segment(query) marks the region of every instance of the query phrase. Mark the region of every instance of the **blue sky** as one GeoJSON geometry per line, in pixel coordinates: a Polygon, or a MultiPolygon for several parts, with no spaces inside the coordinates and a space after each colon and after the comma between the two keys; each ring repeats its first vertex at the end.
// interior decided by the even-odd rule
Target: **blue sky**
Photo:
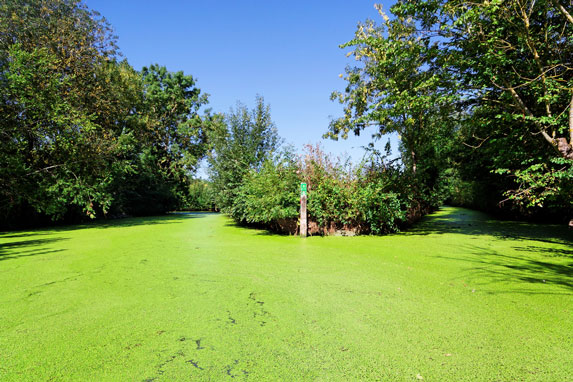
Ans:
{"type": "MultiPolygon", "coordinates": [[[[342,115],[342,106],[329,100],[330,92],[344,89],[345,83],[339,76],[347,65],[353,65],[354,61],[346,57],[339,45],[352,39],[358,22],[369,18],[379,20],[373,0],[289,1],[268,0],[236,1],[204,1],[86,0],[88,7],[100,12],[113,25],[123,55],[137,69],[152,63],[164,65],[171,71],[182,70],[196,79],[198,87],[210,95],[209,107],[218,112],[226,112],[239,101],[252,108],[256,94],[262,95],[271,107],[271,114],[281,136],[300,150],[304,144],[321,142],[325,150],[337,155],[346,152],[356,161],[362,158],[362,146],[370,142],[370,133],[366,132],[360,137],[351,136],[347,141],[322,140],[322,135],[327,131],[330,118],[342,115]]],[[[387,11],[393,1],[379,1],[387,11]]],[[[383,147],[384,141],[377,144],[383,147]]]]}

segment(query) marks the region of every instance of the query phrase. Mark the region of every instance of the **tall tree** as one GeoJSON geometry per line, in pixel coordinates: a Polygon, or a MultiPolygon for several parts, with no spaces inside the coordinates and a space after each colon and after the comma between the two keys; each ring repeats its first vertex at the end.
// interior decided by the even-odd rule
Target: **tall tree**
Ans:
{"type": "Polygon", "coordinates": [[[145,132],[154,152],[162,158],[164,167],[171,166],[173,170],[180,168],[191,171],[195,170],[198,160],[202,158],[207,150],[205,144],[209,118],[204,120],[199,113],[200,108],[207,103],[208,95],[202,94],[200,89],[195,86],[195,81],[191,75],[185,75],[182,71],[170,72],[163,66],[152,65],[142,69],[142,75],[144,91],[144,106],[143,115],[145,132]]]}
{"type": "Polygon", "coordinates": [[[90,217],[110,211],[129,213],[162,212],[180,205],[187,192],[189,175],[196,169],[198,160],[206,154],[206,130],[214,116],[199,116],[199,110],[207,101],[207,95],[202,95],[191,76],[167,71],[164,67],[153,65],[138,72],[125,61],[118,61],[117,47],[109,25],[98,13],[90,10],[80,0],[8,0],[0,4],[0,118],[2,138],[0,142],[0,213],[0,223],[10,215],[17,216],[26,211],[34,210],[56,219],[68,214],[81,212],[90,217]]]}
{"type": "Polygon", "coordinates": [[[152,65],[142,69],[140,81],[142,90],[140,103],[136,103],[136,114],[132,122],[128,141],[133,145],[129,149],[131,153],[132,171],[115,181],[116,198],[120,200],[120,210],[137,214],[160,213],[183,206],[188,192],[191,175],[195,172],[199,161],[207,154],[207,132],[219,117],[208,112],[200,115],[200,108],[207,103],[207,95],[201,93],[192,76],[180,72],[170,72],[164,66],[152,65]]]}
{"type": "MultiPolygon", "coordinates": [[[[485,170],[511,176],[503,180],[506,196],[525,207],[540,206],[546,201],[571,200],[569,183],[572,178],[573,137],[573,29],[570,0],[488,0],[472,2],[457,0],[399,0],[391,8],[393,19],[381,13],[383,21],[379,27],[371,21],[360,26],[355,39],[349,43],[362,66],[348,70],[348,86],[344,94],[334,94],[346,107],[344,117],[332,123],[330,134],[335,136],[353,130],[358,134],[369,122],[381,126],[380,132],[397,131],[407,152],[424,145],[411,138],[420,136],[415,126],[427,126],[430,146],[441,146],[443,141],[433,139],[432,129],[449,122],[451,129],[442,131],[446,137],[452,132],[463,139],[463,143],[480,151],[485,170]]],[[[405,163],[414,169],[406,156],[402,156],[405,163]]]]}
{"type": "Polygon", "coordinates": [[[2,174],[2,200],[0,208],[5,215],[17,205],[28,205],[55,217],[63,215],[71,204],[77,206],[92,217],[97,207],[107,210],[111,199],[104,191],[106,182],[105,169],[114,149],[110,139],[109,127],[98,124],[98,108],[104,105],[115,105],[106,92],[100,69],[105,63],[114,61],[116,56],[115,40],[106,21],[77,1],[56,0],[20,1],[7,0],[0,5],[0,83],[3,144],[1,156],[6,165],[2,174]]]}
{"type": "Polygon", "coordinates": [[[454,137],[454,126],[451,117],[454,111],[454,102],[459,99],[455,84],[443,69],[443,57],[432,37],[420,32],[416,20],[400,15],[392,19],[383,11],[381,6],[377,6],[382,22],[368,21],[359,25],[354,39],[340,47],[354,49],[347,54],[354,56],[359,65],[345,69],[347,86],[344,92],[334,92],[331,98],[344,105],[344,116],[331,122],[328,136],[335,139],[341,136],[346,139],[350,131],[358,135],[369,126],[374,126],[374,139],[389,133],[398,133],[401,143],[402,161],[417,180],[413,182],[414,188],[428,186],[437,179],[436,167],[445,156],[448,144],[454,137]]]}
{"type": "Polygon", "coordinates": [[[239,103],[236,108],[231,110],[225,117],[224,123],[217,124],[209,135],[209,140],[212,146],[212,151],[209,157],[209,170],[215,191],[217,204],[224,211],[231,212],[232,207],[245,176],[252,169],[258,169],[269,155],[278,148],[280,142],[275,125],[271,120],[270,107],[265,105],[263,97],[257,97],[255,109],[251,110],[239,103]]]}
{"type": "Polygon", "coordinates": [[[568,181],[572,180],[573,137],[573,26],[570,0],[499,0],[472,2],[453,0],[435,0],[415,1],[402,0],[392,9],[413,18],[424,31],[439,36],[438,42],[443,56],[449,59],[449,68],[461,85],[474,99],[470,130],[474,146],[486,147],[491,143],[504,142],[493,168],[499,173],[509,173],[516,182],[507,192],[509,198],[530,206],[542,205],[545,200],[566,191],[568,181]]]}

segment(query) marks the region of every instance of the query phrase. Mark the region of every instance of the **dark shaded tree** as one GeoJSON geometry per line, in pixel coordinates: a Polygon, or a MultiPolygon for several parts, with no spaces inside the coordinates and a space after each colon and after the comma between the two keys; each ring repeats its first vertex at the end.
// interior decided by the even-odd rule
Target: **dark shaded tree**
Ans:
{"type": "Polygon", "coordinates": [[[469,2],[456,0],[428,0],[424,1],[400,1],[391,9],[402,17],[411,17],[417,24],[421,32],[435,37],[436,44],[448,64],[447,69],[467,95],[471,107],[466,110],[465,143],[484,154],[470,154],[474,159],[481,158],[489,170],[501,175],[508,175],[505,179],[497,178],[504,186],[506,201],[513,201],[524,212],[548,205],[566,207],[571,204],[572,157],[573,117],[573,20],[570,1],[550,0],[522,0],[469,2]]]}
{"type": "Polygon", "coordinates": [[[97,209],[108,210],[112,198],[104,191],[107,184],[106,169],[115,149],[110,138],[115,133],[111,126],[103,126],[98,119],[98,115],[122,113],[118,110],[110,111],[108,105],[117,105],[107,92],[105,66],[116,59],[115,39],[106,21],[77,1],[52,0],[48,1],[5,1],[0,6],[0,88],[3,142],[0,155],[3,160],[1,210],[5,217],[15,208],[33,208],[54,217],[60,217],[68,211],[70,206],[75,206],[93,217],[97,209]],[[100,110],[105,104],[106,110],[100,110]]]}
{"type": "Polygon", "coordinates": [[[0,224],[41,216],[57,219],[82,215],[92,217],[110,212],[135,214],[164,212],[183,204],[188,191],[188,179],[196,169],[198,160],[206,153],[206,129],[217,116],[199,115],[199,109],[207,103],[207,96],[201,94],[192,77],[154,64],[138,73],[125,61],[119,61],[115,39],[106,20],[77,0],[52,0],[18,1],[8,0],[0,4],[0,125],[2,138],[0,142],[0,224]]]}

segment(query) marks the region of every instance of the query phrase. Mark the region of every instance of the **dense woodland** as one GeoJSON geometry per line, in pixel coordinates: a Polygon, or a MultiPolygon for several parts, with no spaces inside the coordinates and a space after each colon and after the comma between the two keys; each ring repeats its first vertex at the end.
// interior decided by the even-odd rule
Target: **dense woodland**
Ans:
{"type": "Polygon", "coordinates": [[[120,56],[111,27],[104,18],[76,0],[4,0],[0,6],[0,226],[4,228],[135,215],[157,214],[177,209],[204,209],[225,211],[237,221],[292,233],[297,229],[300,182],[308,183],[309,216],[314,232],[326,233],[339,229],[378,234],[396,231],[446,202],[520,218],[536,218],[564,224],[573,218],[573,5],[569,0],[508,0],[472,1],[449,0],[397,1],[386,14],[379,6],[380,19],[362,22],[343,47],[354,61],[343,76],[347,89],[330,97],[344,106],[343,116],[332,121],[324,137],[351,139],[353,134],[372,134],[373,143],[361,164],[324,154],[318,145],[295,149],[282,143],[263,97],[258,97],[253,110],[239,103],[225,115],[207,110],[208,100],[191,75],[169,70],[159,64],[136,70],[120,56]],[[389,160],[389,145],[381,149],[389,132],[400,136],[400,158],[389,160]],[[207,158],[210,180],[195,179],[199,161],[207,158]]]}

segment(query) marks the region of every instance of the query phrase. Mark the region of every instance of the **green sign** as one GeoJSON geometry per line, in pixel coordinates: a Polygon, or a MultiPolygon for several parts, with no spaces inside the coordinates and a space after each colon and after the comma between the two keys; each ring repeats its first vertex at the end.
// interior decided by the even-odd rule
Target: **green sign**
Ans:
{"type": "Polygon", "coordinates": [[[301,195],[306,195],[307,191],[307,184],[305,183],[301,183],[301,195]]]}

